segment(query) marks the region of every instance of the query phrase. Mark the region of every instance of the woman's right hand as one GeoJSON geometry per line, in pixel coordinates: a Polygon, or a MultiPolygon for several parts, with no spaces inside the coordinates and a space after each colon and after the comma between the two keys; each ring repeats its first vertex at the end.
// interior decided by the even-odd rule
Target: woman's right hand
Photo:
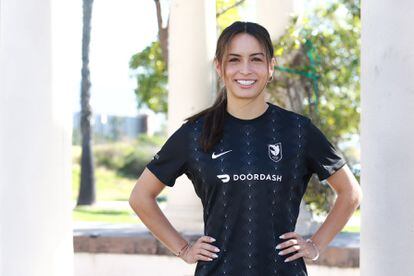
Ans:
{"type": "Polygon", "coordinates": [[[211,258],[217,258],[218,256],[214,253],[221,251],[217,247],[210,244],[208,244],[215,241],[215,239],[214,238],[207,236],[201,236],[194,244],[190,244],[186,249],[181,256],[181,257],[185,262],[189,264],[195,263],[199,260],[208,261],[214,260],[211,258]]]}

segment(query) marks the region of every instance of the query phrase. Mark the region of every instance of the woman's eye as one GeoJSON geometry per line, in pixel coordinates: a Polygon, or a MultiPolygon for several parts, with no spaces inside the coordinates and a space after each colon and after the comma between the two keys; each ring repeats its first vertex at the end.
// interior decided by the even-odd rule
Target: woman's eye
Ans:
{"type": "MultiPolygon", "coordinates": [[[[260,62],[263,61],[259,58],[253,58],[252,61],[256,61],[260,62]]],[[[229,62],[235,62],[239,60],[235,58],[234,58],[232,59],[230,59],[229,62]]]]}

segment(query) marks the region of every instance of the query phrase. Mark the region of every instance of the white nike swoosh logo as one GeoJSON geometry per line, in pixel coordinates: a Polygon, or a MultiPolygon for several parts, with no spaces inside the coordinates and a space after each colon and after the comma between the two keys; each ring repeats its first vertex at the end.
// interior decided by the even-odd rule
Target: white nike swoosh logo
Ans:
{"type": "Polygon", "coordinates": [[[215,159],[221,156],[222,155],[223,155],[233,150],[229,150],[227,151],[226,151],[216,155],[213,151],[212,155],[212,159],[215,159]]]}

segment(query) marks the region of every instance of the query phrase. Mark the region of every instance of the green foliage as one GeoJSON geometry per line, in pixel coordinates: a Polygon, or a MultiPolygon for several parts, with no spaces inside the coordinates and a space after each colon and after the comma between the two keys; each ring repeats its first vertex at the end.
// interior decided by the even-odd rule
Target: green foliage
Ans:
{"type": "Polygon", "coordinates": [[[113,209],[113,207],[105,208],[93,206],[77,206],[73,211],[72,217],[74,221],[102,222],[113,223],[136,223],[140,221],[138,217],[131,208],[119,209],[113,209]]]}
{"type": "Polygon", "coordinates": [[[141,174],[147,164],[155,153],[158,148],[154,142],[148,144],[136,142],[132,144],[126,143],[115,143],[95,146],[94,151],[94,155],[97,166],[102,166],[115,171],[121,176],[131,177],[135,177],[141,174]]]}
{"type": "MultiPolygon", "coordinates": [[[[135,92],[137,103],[137,109],[146,106],[155,112],[168,113],[168,89],[167,85],[168,81],[168,69],[162,55],[160,42],[157,40],[152,43],[142,51],[132,56],[129,66],[137,82],[137,87],[134,92],[135,92]]],[[[228,10],[217,18],[217,23],[219,32],[234,21],[239,19],[239,8],[243,7],[244,3],[233,8],[227,9],[240,1],[232,0],[217,0],[216,8],[218,13],[219,11],[228,10]]]]}
{"type": "MultiPolygon", "coordinates": [[[[319,87],[319,97],[318,114],[310,114],[309,109],[309,101],[304,102],[305,114],[312,118],[328,137],[335,143],[352,133],[358,133],[360,112],[360,28],[359,3],[355,1],[343,0],[336,0],[326,6],[318,7],[314,10],[308,11],[309,15],[300,20],[296,17],[292,21],[286,32],[275,45],[275,56],[281,58],[296,51],[304,51],[303,46],[307,39],[311,42],[318,56],[315,68],[320,78],[318,83],[319,87]]],[[[309,59],[303,58],[299,60],[293,60],[288,64],[283,64],[284,67],[305,71],[309,71],[309,59]]],[[[291,79],[301,77],[290,74],[291,79]]],[[[287,73],[275,71],[275,75],[282,74],[287,73]]]]}
{"type": "MultiPolygon", "coordinates": [[[[140,219],[135,214],[128,204],[122,204],[104,203],[108,201],[128,201],[137,179],[147,164],[155,153],[165,142],[166,136],[152,136],[141,134],[134,143],[126,142],[121,142],[95,145],[93,150],[95,165],[95,173],[97,196],[97,205],[87,206],[78,206],[73,209],[73,217],[74,221],[102,222],[115,223],[141,223],[140,219]]],[[[72,147],[72,200],[76,201],[79,188],[81,147],[76,145],[72,147]]],[[[156,199],[159,204],[164,204],[167,198],[168,189],[164,189],[156,199]]]]}
{"type": "Polygon", "coordinates": [[[166,140],[166,133],[163,132],[156,135],[150,135],[143,133],[138,136],[136,142],[137,145],[145,145],[154,147],[158,147],[163,145],[163,144],[166,140]]]}
{"type": "MultiPolygon", "coordinates": [[[[95,145],[93,149],[94,158],[96,170],[96,179],[97,201],[116,200],[128,200],[129,194],[136,180],[152,157],[160,148],[165,141],[166,137],[156,136],[140,135],[136,141],[132,143],[128,142],[121,142],[95,145]]],[[[72,177],[73,197],[75,200],[79,189],[80,163],[81,146],[72,146],[72,177]]]]}
{"type": "MultiPolygon", "coordinates": [[[[331,0],[318,7],[308,9],[303,18],[293,18],[284,35],[274,44],[278,65],[299,71],[310,72],[312,68],[320,76],[318,80],[318,113],[310,112],[315,96],[305,98],[302,104],[304,108],[304,115],[309,116],[333,144],[337,146],[339,141],[345,140],[349,134],[354,134],[359,132],[360,112],[360,4],[359,0],[331,0]],[[306,55],[306,41],[310,42],[314,49],[315,64],[310,64],[309,60],[306,55]]],[[[143,51],[133,56],[130,63],[130,67],[135,70],[137,81],[137,88],[135,92],[137,96],[138,108],[144,103],[155,112],[167,112],[167,79],[168,73],[162,58],[160,45],[158,41],[153,43],[143,51]]],[[[326,212],[331,207],[333,192],[326,184],[322,185],[311,180],[304,201],[313,203],[311,207],[317,212],[326,212]]],[[[286,90],[285,83],[277,81],[280,76],[288,76],[290,81],[300,83],[304,86],[312,87],[312,83],[301,75],[284,72],[276,71],[274,85],[286,90]]],[[[218,16],[218,32],[236,20],[240,20],[239,9],[241,5],[218,16]]],[[[217,0],[217,12],[222,11],[239,1],[233,0],[217,0]]],[[[136,155],[132,154],[127,161],[132,168],[137,159],[136,155]]]]}
{"type": "MultiPolygon", "coordinates": [[[[346,140],[349,135],[359,133],[360,111],[360,16],[359,1],[349,0],[336,0],[311,10],[301,19],[295,17],[283,36],[275,44],[275,54],[279,63],[281,59],[286,63],[277,65],[300,71],[309,72],[314,69],[319,76],[318,83],[318,113],[312,112],[309,105],[313,104],[305,96],[304,107],[304,115],[308,115],[338,149],[338,142],[346,140]],[[314,48],[315,57],[315,64],[312,66],[307,55],[306,41],[310,41],[314,48]]],[[[332,206],[334,193],[325,182],[322,186],[316,181],[311,181],[305,194],[304,199],[316,213],[326,213],[332,206]]],[[[276,81],[273,88],[285,85],[277,82],[277,78],[289,74],[290,80],[303,83],[303,76],[298,75],[279,71],[275,71],[276,81]]],[[[305,84],[311,86],[309,78],[305,84]]]]}
{"type": "MultiPolygon", "coordinates": [[[[97,201],[127,201],[138,176],[133,177],[125,177],[117,173],[116,171],[108,169],[105,167],[98,167],[98,165],[95,169],[95,173],[97,196],[97,201]]],[[[76,200],[79,188],[79,184],[80,168],[79,164],[72,164],[72,199],[76,200]]]]}
{"type": "Polygon", "coordinates": [[[153,153],[141,148],[137,148],[137,149],[124,156],[123,160],[123,164],[118,169],[119,174],[124,176],[131,177],[141,174],[144,169],[146,164],[151,160],[153,153]]]}
{"type": "MultiPolygon", "coordinates": [[[[127,142],[120,142],[104,144],[94,145],[93,152],[95,164],[98,167],[103,167],[115,172],[120,176],[134,178],[141,174],[146,165],[155,153],[165,141],[165,136],[150,136],[142,134],[133,143],[127,142]]],[[[73,164],[80,164],[80,146],[72,146],[73,164]]]]}
{"type": "Polygon", "coordinates": [[[240,19],[240,9],[245,7],[246,1],[245,1],[241,4],[229,9],[229,7],[233,7],[236,3],[240,2],[240,0],[216,0],[216,11],[219,13],[223,11],[226,11],[217,17],[217,23],[218,33],[221,33],[224,29],[225,28],[230,25],[235,21],[241,20],[240,19]]]}
{"type": "Polygon", "coordinates": [[[141,52],[133,55],[130,61],[130,68],[133,69],[133,73],[137,80],[137,88],[135,89],[135,93],[137,101],[137,108],[141,108],[144,104],[155,112],[160,112],[167,113],[168,103],[167,90],[168,74],[166,64],[163,59],[159,41],[153,42],[141,52]]]}
{"type": "Polygon", "coordinates": [[[98,166],[103,166],[109,169],[118,170],[124,166],[125,161],[125,157],[134,152],[133,146],[128,144],[122,143],[114,143],[112,144],[108,144],[96,145],[94,148],[94,155],[96,162],[98,166]]]}

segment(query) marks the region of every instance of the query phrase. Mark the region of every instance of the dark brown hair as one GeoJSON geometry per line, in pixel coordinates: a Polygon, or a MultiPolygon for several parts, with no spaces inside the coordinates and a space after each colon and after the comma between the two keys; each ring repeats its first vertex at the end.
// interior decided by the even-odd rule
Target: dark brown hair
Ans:
{"type": "MultiPolygon", "coordinates": [[[[204,152],[210,151],[215,144],[220,141],[223,135],[223,129],[224,117],[227,105],[227,95],[226,89],[224,86],[219,92],[213,105],[209,108],[205,109],[200,112],[185,119],[191,122],[193,122],[203,115],[204,117],[204,122],[200,142],[201,147],[204,152]]],[[[270,62],[274,54],[273,46],[268,31],[262,26],[256,23],[250,22],[243,22],[237,21],[225,28],[218,38],[215,55],[214,59],[218,61],[218,63],[222,64],[223,59],[227,52],[227,49],[233,37],[240,33],[246,33],[251,35],[257,39],[258,41],[265,49],[267,62],[270,62]]],[[[224,65],[223,68],[223,73],[224,71],[224,65]]]]}

